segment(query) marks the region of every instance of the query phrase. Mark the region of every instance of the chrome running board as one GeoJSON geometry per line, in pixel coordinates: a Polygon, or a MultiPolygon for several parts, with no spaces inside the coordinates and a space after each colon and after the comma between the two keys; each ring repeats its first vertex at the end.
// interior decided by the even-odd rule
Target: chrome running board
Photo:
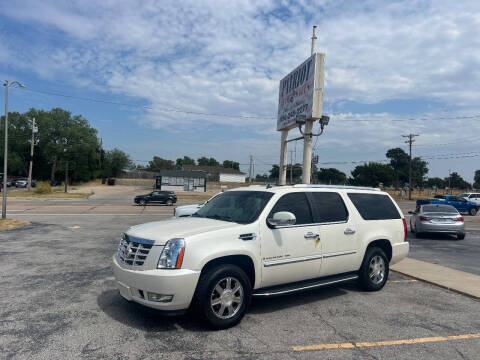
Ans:
{"type": "Polygon", "coordinates": [[[285,295],[291,293],[313,289],[326,286],[344,282],[358,279],[358,274],[354,273],[348,273],[346,274],[337,275],[314,279],[270,287],[258,289],[253,293],[253,296],[258,297],[264,297],[285,295]]]}

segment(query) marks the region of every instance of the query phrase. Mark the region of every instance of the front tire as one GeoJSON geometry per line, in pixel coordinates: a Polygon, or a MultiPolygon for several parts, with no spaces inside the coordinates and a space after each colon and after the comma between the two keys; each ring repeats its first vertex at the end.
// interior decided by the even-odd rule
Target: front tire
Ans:
{"type": "Polygon", "coordinates": [[[477,212],[477,209],[473,208],[472,207],[469,211],[469,214],[472,216],[476,216],[477,212]]]}
{"type": "Polygon", "coordinates": [[[359,272],[359,281],[362,288],[368,291],[377,291],[383,288],[388,278],[389,272],[389,262],[383,250],[378,247],[372,247],[367,249],[362,265],[359,272]]]}
{"type": "Polygon", "coordinates": [[[173,205],[173,201],[169,199],[166,201],[166,205],[168,206],[172,206],[173,205]]]}
{"type": "Polygon", "coordinates": [[[146,200],[142,199],[139,201],[139,205],[142,206],[146,206],[147,203],[146,200]]]}
{"type": "Polygon", "coordinates": [[[225,329],[233,326],[239,323],[245,314],[250,303],[252,290],[252,286],[248,277],[242,269],[235,265],[225,264],[208,270],[204,273],[200,277],[194,297],[192,305],[193,310],[214,329],[225,329]]]}

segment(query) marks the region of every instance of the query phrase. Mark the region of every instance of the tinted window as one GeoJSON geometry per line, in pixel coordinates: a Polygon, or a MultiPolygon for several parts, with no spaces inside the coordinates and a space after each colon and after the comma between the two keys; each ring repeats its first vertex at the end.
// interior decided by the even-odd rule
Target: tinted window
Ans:
{"type": "Polygon", "coordinates": [[[457,211],[453,206],[447,205],[428,205],[422,207],[422,212],[440,212],[453,213],[457,213],[457,211]]]}
{"type": "Polygon", "coordinates": [[[303,224],[309,224],[313,222],[311,212],[305,193],[290,193],[281,197],[275,205],[269,215],[268,218],[272,217],[274,213],[284,211],[290,212],[294,214],[296,218],[296,224],[300,225],[303,224]]]}
{"type": "Polygon", "coordinates": [[[344,203],[341,197],[338,193],[330,192],[313,192],[309,194],[311,194],[314,208],[314,222],[318,223],[346,221],[348,217],[348,213],[344,203]]]}
{"type": "Polygon", "coordinates": [[[387,195],[377,194],[351,193],[347,193],[349,197],[357,209],[364,220],[376,220],[397,219],[401,218],[400,214],[391,200],[387,195]]]}
{"type": "Polygon", "coordinates": [[[246,223],[250,223],[256,220],[274,193],[258,191],[231,191],[222,193],[212,199],[192,216],[202,217],[225,221],[235,222],[244,224],[246,223]]]}

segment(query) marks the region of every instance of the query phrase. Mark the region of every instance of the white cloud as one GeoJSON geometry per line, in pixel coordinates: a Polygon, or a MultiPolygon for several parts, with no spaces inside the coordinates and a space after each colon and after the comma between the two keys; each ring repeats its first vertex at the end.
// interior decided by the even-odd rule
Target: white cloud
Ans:
{"type": "MultiPolygon", "coordinates": [[[[161,108],[177,108],[199,112],[270,116],[276,116],[278,80],[310,55],[311,24],[318,24],[318,50],[326,52],[326,101],[330,104],[347,100],[363,103],[375,103],[392,99],[430,99],[472,112],[479,109],[480,22],[478,1],[382,1],[268,1],[145,1],[44,1],[26,0],[0,5],[0,12],[22,25],[32,26],[48,35],[33,44],[24,39],[17,44],[10,42],[0,60],[15,56],[16,66],[36,72],[45,79],[62,81],[146,100],[154,110],[148,111],[142,121],[145,125],[170,131],[200,131],[211,126],[228,125],[234,129],[247,127],[267,145],[263,149],[268,156],[277,156],[278,134],[274,131],[275,120],[227,118],[165,112],[161,108]]],[[[340,121],[333,121],[320,142],[325,145],[348,146],[345,155],[352,157],[352,151],[372,151],[372,155],[384,153],[383,147],[400,143],[396,140],[401,133],[413,131],[409,123],[366,123],[345,125],[340,121]]],[[[429,139],[437,135],[442,139],[466,132],[465,121],[452,130],[447,121],[434,125],[413,125],[429,139]]],[[[356,116],[397,117],[390,113],[356,116]]],[[[343,154],[338,148],[328,156],[335,157],[343,154]]],[[[468,125],[478,130],[478,121],[468,125]]],[[[232,135],[229,140],[240,141],[232,135]]]]}

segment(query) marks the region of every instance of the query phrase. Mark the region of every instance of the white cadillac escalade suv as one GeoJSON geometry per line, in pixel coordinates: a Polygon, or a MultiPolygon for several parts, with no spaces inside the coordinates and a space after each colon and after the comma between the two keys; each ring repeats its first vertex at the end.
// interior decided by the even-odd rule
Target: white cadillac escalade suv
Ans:
{"type": "Polygon", "coordinates": [[[356,279],[365,290],[380,290],[386,282],[389,274],[389,265],[397,262],[407,256],[409,249],[405,219],[397,205],[388,194],[372,188],[343,187],[315,185],[276,186],[253,186],[228,191],[219,195],[200,209],[192,217],[147,223],[131,227],[123,236],[113,260],[114,273],[120,293],[125,299],[169,313],[181,313],[188,309],[205,320],[214,328],[226,328],[237,324],[246,313],[252,296],[264,297],[286,294],[356,279]]]}

